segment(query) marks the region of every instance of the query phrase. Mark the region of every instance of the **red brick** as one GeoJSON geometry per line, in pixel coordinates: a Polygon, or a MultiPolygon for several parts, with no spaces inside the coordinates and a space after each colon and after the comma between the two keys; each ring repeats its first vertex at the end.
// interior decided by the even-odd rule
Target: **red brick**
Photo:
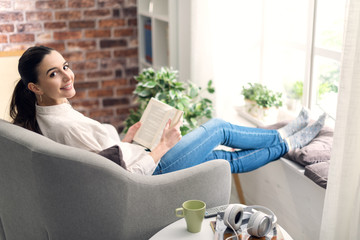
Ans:
{"type": "Polygon", "coordinates": [[[92,50],[96,49],[96,42],[94,41],[78,41],[76,42],[68,42],[67,46],[69,51],[78,50],[92,50]]]}
{"type": "Polygon", "coordinates": [[[140,70],[136,67],[132,68],[127,68],[125,72],[126,74],[126,76],[128,76],[132,77],[138,75],[139,71],[140,70]]]}
{"type": "Polygon", "coordinates": [[[47,12],[44,11],[40,12],[26,12],[26,21],[37,21],[52,20],[53,17],[52,12],[47,12]]]}
{"type": "Polygon", "coordinates": [[[134,36],[136,33],[136,29],[134,28],[126,28],[124,29],[116,29],[114,32],[114,37],[121,37],[134,36]]]}
{"type": "Polygon", "coordinates": [[[55,19],[58,20],[77,20],[81,19],[81,11],[62,11],[60,12],[55,12],[55,19]]]}
{"type": "Polygon", "coordinates": [[[10,35],[10,43],[21,43],[30,42],[34,42],[35,38],[34,34],[12,34],[14,35],[10,35]]]}
{"type": "Polygon", "coordinates": [[[97,108],[99,107],[99,100],[95,99],[91,99],[93,100],[86,100],[72,101],[72,105],[76,110],[81,111],[81,110],[97,108]]]}
{"type": "Polygon", "coordinates": [[[51,42],[52,40],[52,34],[48,31],[44,32],[41,32],[36,35],[36,38],[37,42],[51,42]]]}
{"type": "Polygon", "coordinates": [[[66,22],[45,22],[44,24],[44,28],[48,30],[55,30],[66,29],[67,25],[66,26],[66,22]]]}
{"type": "Polygon", "coordinates": [[[93,20],[89,20],[87,21],[73,21],[69,23],[69,25],[70,29],[87,28],[95,28],[95,21],[93,20]]]}
{"type": "Polygon", "coordinates": [[[121,86],[126,86],[128,85],[128,81],[125,79],[121,78],[119,79],[109,80],[105,80],[101,82],[102,84],[102,88],[112,87],[121,86]]]}
{"type": "Polygon", "coordinates": [[[97,61],[88,61],[84,62],[75,62],[71,64],[71,68],[73,71],[84,70],[93,70],[98,68],[98,64],[97,61]]]}
{"type": "Polygon", "coordinates": [[[117,78],[121,78],[123,75],[123,70],[121,69],[116,69],[115,72],[115,77],[117,78]]]}
{"type": "Polygon", "coordinates": [[[84,52],[77,52],[71,51],[73,52],[66,53],[62,53],[63,57],[68,61],[71,62],[82,61],[84,60],[83,53],[84,52]]]}
{"type": "Polygon", "coordinates": [[[94,7],[95,5],[95,0],[69,0],[68,3],[68,7],[71,8],[87,8],[94,7]]]}
{"type": "Polygon", "coordinates": [[[2,10],[11,9],[11,2],[9,1],[0,1],[0,9],[2,10]]]}
{"type": "Polygon", "coordinates": [[[128,49],[116,50],[114,52],[114,57],[137,57],[138,55],[138,49],[136,48],[129,49],[128,47],[128,49]]]}
{"type": "Polygon", "coordinates": [[[14,9],[17,10],[29,10],[31,11],[35,9],[35,1],[31,0],[24,0],[20,1],[13,1],[14,3],[14,9]]]}
{"type": "Polygon", "coordinates": [[[51,0],[53,1],[38,1],[35,3],[36,9],[61,9],[66,7],[66,4],[64,0],[62,1],[55,1],[51,0]]]}
{"type": "Polygon", "coordinates": [[[126,107],[128,108],[120,108],[116,110],[116,115],[120,115],[129,114],[130,112],[130,108],[126,107]]]}
{"type": "Polygon", "coordinates": [[[7,35],[1,35],[0,33],[0,43],[8,43],[8,39],[7,35]]]}
{"type": "Polygon", "coordinates": [[[113,71],[109,70],[107,71],[104,70],[100,71],[88,72],[87,75],[88,78],[100,78],[109,77],[113,75],[113,71]]]}
{"type": "Polygon", "coordinates": [[[125,26],[125,20],[123,19],[103,19],[105,20],[100,20],[99,23],[99,27],[102,28],[118,27],[125,26]]]}
{"type": "Polygon", "coordinates": [[[131,17],[136,17],[137,15],[137,7],[126,7],[128,8],[123,8],[124,16],[124,17],[128,18],[131,17]]]}
{"type": "Polygon", "coordinates": [[[128,105],[129,103],[129,99],[125,97],[121,97],[123,98],[107,98],[103,99],[103,106],[106,107],[113,106],[124,105],[128,105]]]}
{"type": "MultiPolygon", "coordinates": [[[[77,82],[81,82],[85,81],[85,73],[75,71],[74,73],[75,75],[75,81],[77,82]]],[[[72,64],[74,63],[70,63],[71,64],[70,66],[74,65],[72,64]]]]}
{"type": "Polygon", "coordinates": [[[129,0],[126,2],[126,6],[136,6],[137,2],[137,0],[129,0]]]}
{"type": "Polygon", "coordinates": [[[119,7],[123,6],[124,2],[124,0],[98,0],[98,3],[99,7],[114,7],[119,6],[119,7]]]}
{"type": "Polygon", "coordinates": [[[98,89],[96,90],[90,90],[88,93],[89,97],[109,97],[113,96],[113,89],[98,89]]]}
{"type": "Polygon", "coordinates": [[[128,95],[132,95],[134,90],[135,90],[135,87],[133,86],[129,87],[127,87],[118,89],[116,90],[116,94],[117,96],[128,95]]]}
{"type": "Polygon", "coordinates": [[[120,9],[113,9],[112,13],[113,11],[112,16],[114,18],[119,18],[120,16],[120,9]]]}
{"type": "Polygon", "coordinates": [[[102,69],[112,69],[121,68],[125,66],[126,64],[126,59],[122,58],[116,58],[118,59],[111,58],[113,59],[104,59],[101,61],[101,65],[100,65],[102,69]]]}
{"type": "Polygon", "coordinates": [[[85,37],[88,38],[99,38],[110,37],[111,35],[111,30],[86,30],[85,33],[85,37]]]}
{"type": "Polygon", "coordinates": [[[91,89],[98,88],[98,82],[75,82],[75,89],[91,89]]]}
{"type": "Polygon", "coordinates": [[[4,25],[0,25],[0,33],[9,33],[14,32],[14,31],[15,28],[13,24],[2,24],[4,25]]]}
{"type": "Polygon", "coordinates": [[[17,25],[17,28],[18,32],[37,32],[42,31],[42,24],[40,23],[27,23],[25,24],[21,24],[17,25]]]}
{"type": "Polygon", "coordinates": [[[131,18],[127,19],[127,26],[130,26],[137,27],[137,18],[131,18]]]}
{"type": "Polygon", "coordinates": [[[50,43],[42,44],[40,43],[36,45],[44,45],[48,47],[52,48],[60,52],[61,52],[65,50],[65,46],[63,42],[59,43],[51,42],[50,43]]]}
{"type": "Polygon", "coordinates": [[[8,22],[22,21],[24,20],[23,15],[23,13],[21,12],[4,12],[0,13],[0,21],[1,23],[8,22]]]}
{"type": "Polygon", "coordinates": [[[80,39],[82,38],[82,34],[81,31],[64,31],[60,32],[54,32],[53,34],[54,40],[65,40],[76,39],[80,39]]]}
{"type": "Polygon", "coordinates": [[[96,51],[94,52],[87,52],[86,55],[86,59],[99,59],[110,58],[111,56],[111,52],[109,51],[96,51]]]}
{"type": "Polygon", "coordinates": [[[122,47],[126,47],[127,45],[127,41],[123,39],[104,39],[106,40],[101,40],[100,43],[100,47],[103,48],[109,48],[122,47]]]}
{"type": "Polygon", "coordinates": [[[88,10],[84,11],[84,17],[86,18],[103,17],[107,17],[111,15],[111,11],[108,9],[98,9],[94,10],[88,10]]]}
{"type": "Polygon", "coordinates": [[[71,98],[71,101],[85,99],[87,96],[87,91],[85,90],[80,90],[76,89],[75,88],[76,92],[75,96],[71,98]]]}

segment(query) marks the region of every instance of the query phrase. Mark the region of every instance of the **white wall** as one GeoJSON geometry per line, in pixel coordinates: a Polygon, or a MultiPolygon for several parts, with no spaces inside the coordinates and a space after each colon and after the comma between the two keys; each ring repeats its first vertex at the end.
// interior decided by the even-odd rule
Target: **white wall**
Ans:
{"type": "Polygon", "coordinates": [[[9,113],[9,106],[13,90],[17,82],[20,78],[17,69],[19,57],[20,52],[12,53],[5,53],[5,52],[1,55],[0,53],[0,74],[1,72],[0,81],[0,118],[3,119],[10,120],[9,113]]]}
{"type": "Polygon", "coordinates": [[[215,97],[216,116],[221,117],[225,116],[229,112],[230,102],[240,106],[242,98],[241,93],[242,86],[248,82],[258,81],[259,77],[260,61],[260,39],[262,15],[261,10],[262,0],[247,1],[243,0],[228,0],[222,1],[192,0],[191,5],[191,80],[203,87],[208,80],[212,79],[216,90],[215,97]]]}

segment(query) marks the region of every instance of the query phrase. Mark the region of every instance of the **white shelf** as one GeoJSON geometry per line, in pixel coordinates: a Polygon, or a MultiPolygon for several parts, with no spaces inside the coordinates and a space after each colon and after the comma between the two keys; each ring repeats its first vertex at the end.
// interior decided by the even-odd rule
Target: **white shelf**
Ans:
{"type": "Polygon", "coordinates": [[[138,12],[138,26],[139,48],[139,71],[145,68],[151,67],[157,70],[163,67],[171,67],[181,72],[180,77],[180,80],[185,80],[189,74],[188,72],[189,67],[182,65],[183,69],[180,68],[180,62],[190,64],[189,59],[183,59],[182,55],[187,56],[189,55],[179,54],[179,53],[190,52],[189,45],[190,28],[182,23],[179,19],[189,18],[190,8],[190,0],[137,0],[138,12]],[[145,32],[147,32],[144,25],[147,20],[151,20],[151,52],[146,50],[145,32]],[[150,55],[152,55],[152,62],[149,62],[146,57],[146,52],[150,55]]]}

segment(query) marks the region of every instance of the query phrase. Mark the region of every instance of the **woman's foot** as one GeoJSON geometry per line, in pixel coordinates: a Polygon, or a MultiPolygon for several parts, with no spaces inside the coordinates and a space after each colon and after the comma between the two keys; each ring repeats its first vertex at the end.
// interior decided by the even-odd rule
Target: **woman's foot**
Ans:
{"type": "Polygon", "coordinates": [[[308,111],[304,108],[302,108],[302,109],[297,117],[298,118],[296,118],[290,122],[285,126],[279,129],[278,130],[278,131],[283,139],[284,139],[294,134],[307,126],[309,122],[309,115],[308,111]]]}
{"type": "Polygon", "coordinates": [[[289,146],[289,150],[300,148],[304,147],[306,145],[315,138],[323,127],[324,126],[327,115],[326,113],[323,113],[316,122],[309,126],[297,132],[293,135],[287,138],[286,141],[288,142],[289,146]]]}

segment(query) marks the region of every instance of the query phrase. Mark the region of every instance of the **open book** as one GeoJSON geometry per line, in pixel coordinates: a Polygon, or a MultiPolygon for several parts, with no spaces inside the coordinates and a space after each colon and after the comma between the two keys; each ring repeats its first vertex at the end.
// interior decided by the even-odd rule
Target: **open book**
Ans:
{"type": "Polygon", "coordinates": [[[134,141],[141,145],[146,147],[152,150],[157,146],[160,141],[165,126],[169,119],[171,119],[171,123],[170,127],[175,125],[182,119],[183,112],[173,107],[154,98],[151,98],[140,120],[141,126],[136,133],[134,137],[134,141]]]}

